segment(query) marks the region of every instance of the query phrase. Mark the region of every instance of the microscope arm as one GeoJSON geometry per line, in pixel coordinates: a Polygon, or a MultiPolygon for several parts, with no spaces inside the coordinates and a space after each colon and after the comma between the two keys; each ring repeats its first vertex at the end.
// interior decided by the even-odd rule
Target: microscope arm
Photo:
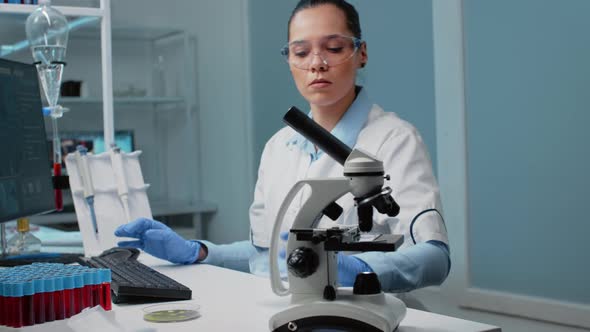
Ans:
{"type": "MultiPolygon", "coordinates": [[[[307,228],[312,226],[312,224],[327,206],[351,190],[349,180],[345,178],[335,178],[331,179],[310,179],[297,182],[291,189],[283,201],[278,213],[277,218],[273,226],[270,250],[270,268],[271,286],[276,295],[284,296],[289,294],[289,289],[281,282],[277,260],[278,252],[278,244],[284,218],[286,213],[292,202],[298,193],[305,185],[309,185],[311,189],[311,196],[305,202],[299,211],[293,223],[292,228],[307,228]]],[[[289,242],[294,241],[290,239],[289,242]]]]}

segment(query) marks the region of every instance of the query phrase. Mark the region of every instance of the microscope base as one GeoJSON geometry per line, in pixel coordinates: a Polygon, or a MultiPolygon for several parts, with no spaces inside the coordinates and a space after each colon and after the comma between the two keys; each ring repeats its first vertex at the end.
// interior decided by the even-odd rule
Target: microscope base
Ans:
{"type": "Polygon", "coordinates": [[[402,301],[390,294],[360,295],[353,295],[352,290],[339,288],[337,299],[333,301],[327,301],[322,298],[312,294],[308,295],[296,294],[292,295],[292,303],[288,308],[272,316],[269,323],[270,330],[274,332],[308,332],[323,329],[356,332],[391,332],[396,330],[399,324],[406,314],[406,306],[402,301]]]}

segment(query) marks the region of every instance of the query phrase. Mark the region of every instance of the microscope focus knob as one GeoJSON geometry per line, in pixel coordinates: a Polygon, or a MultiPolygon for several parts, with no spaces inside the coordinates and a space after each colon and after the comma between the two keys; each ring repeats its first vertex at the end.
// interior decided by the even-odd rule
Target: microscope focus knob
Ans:
{"type": "Polygon", "coordinates": [[[300,278],[305,278],[309,276],[314,273],[317,269],[319,265],[319,258],[317,254],[313,249],[306,247],[300,247],[293,250],[289,255],[287,261],[288,270],[294,275],[300,278]]]}
{"type": "Polygon", "coordinates": [[[353,288],[353,293],[357,295],[368,295],[379,294],[381,291],[381,286],[377,276],[374,272],[363,272],[358,274],[357,274],[353,288]]]}

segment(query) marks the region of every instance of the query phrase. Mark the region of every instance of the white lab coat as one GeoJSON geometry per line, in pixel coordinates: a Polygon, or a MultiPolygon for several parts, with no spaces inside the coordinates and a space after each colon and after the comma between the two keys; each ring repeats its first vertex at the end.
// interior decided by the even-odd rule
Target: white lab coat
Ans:
{"type": "MultiPolygon", "coordinates": [[[[438,186],[432,170],[430,158],[420,135],[413,126],[393,113],[385,112],[377,105],[373,103],[367,121],[359,133],[355,147],[360,148],[374,155],[384,163],[385,173],[390,175],[391,179],[385,183],[393,189],[392,195],[401,208],[399,215],[395,217],[389,217],[374,211],[374,225],[372,233],[403,234],[405,239],[402,248],[421,242],[437,240],[448,244],[446,228],[440,214],[435,211],[421,214],[414,222],[412,239],[410,228],[413,219],[425,210],[434,209],[442,213],[438,186]]],[[[286,127],[276,133],[266,144],[261,159],[254,197],[250,210],[251,236],[252,244],[267,249],[270,245],[270,235],[281,205],[287,193],[297,181],[308,178],[331,177],[343,177],[343,167],[325,153],[320,156],[318,160],[311,162],[311,156],[296,145],[288,143],[295,134],[293,129],[286,127]]],[[[335,224],[346,225],[354,225],[359,224],[352,194],[347,194],[336,201],[345,210],[338,220],[334,221],[324,216],[320,222],[319,227],[330,227],[335,224]]],[[[287,213],[283,225],[283,232],[289,229],[298,211],[309,195],[309,190],[304,190],[294,201],[287,213]]]]}

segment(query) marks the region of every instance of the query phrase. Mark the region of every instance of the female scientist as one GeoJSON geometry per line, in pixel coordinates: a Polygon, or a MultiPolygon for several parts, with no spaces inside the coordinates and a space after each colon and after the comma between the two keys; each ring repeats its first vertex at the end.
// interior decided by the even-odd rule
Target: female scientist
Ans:
{"type": "MultiPolygon", "coordinates": [[[[289,65],[293,78],[300,93],[309,102],[312,119],[350,147],[360,148],[374,155],[384,163],[385,173],[392,176],[388,184],[394,191],[394,196],[402,210],[396,218],[374,213],[374,233],[404,234],[404,245],[396,252],[368,252],[352,255],[339,254],[338,265],[339,281],[344,286],[352,286],[357,273],[373,270],[378,276],[384,291],[405,292],[421,287],[441,284],[447,276],[450,268],[449,248],[446,230],[441,214],[439,191],[426,148],[416,129],[393,113],[387,113],[371,102],[365,88],[355,85],[357,70],[365,66],[368,60],[367,45],[362,39],[358,14],[355,8],[344,0],[301,0],[294,9],[288,23],[288,43],[282,51],[289,65]]],[[[290,188],[298,181],[306,178],[342,177],[343,167],[290,128],[286,127],[277,132],[266,144],[261,159],[253,202],[250,209],[251,240],[224,245],[216,245],[207,241],[185,240],[162,223],[147,219],[139,219],[119,227],[115,232],[116,236],[132,237],[138,240],[120,242],[119,246],[139,248],[157,257],[181,264],[204,263],[255,273],[268,273],[268,251],[271,231],[281,204],[290,188]]],[[[352,194],[347,194],[336,201],[345,211],[335,222],[324,217],[318,226],[324,228],[336,225],[358,225],[352,194]]],[[[292,222],[299,208],[310,193],[303,191],[300,198],[295,200],[286,216],[285,224],[292,222]]]]}

